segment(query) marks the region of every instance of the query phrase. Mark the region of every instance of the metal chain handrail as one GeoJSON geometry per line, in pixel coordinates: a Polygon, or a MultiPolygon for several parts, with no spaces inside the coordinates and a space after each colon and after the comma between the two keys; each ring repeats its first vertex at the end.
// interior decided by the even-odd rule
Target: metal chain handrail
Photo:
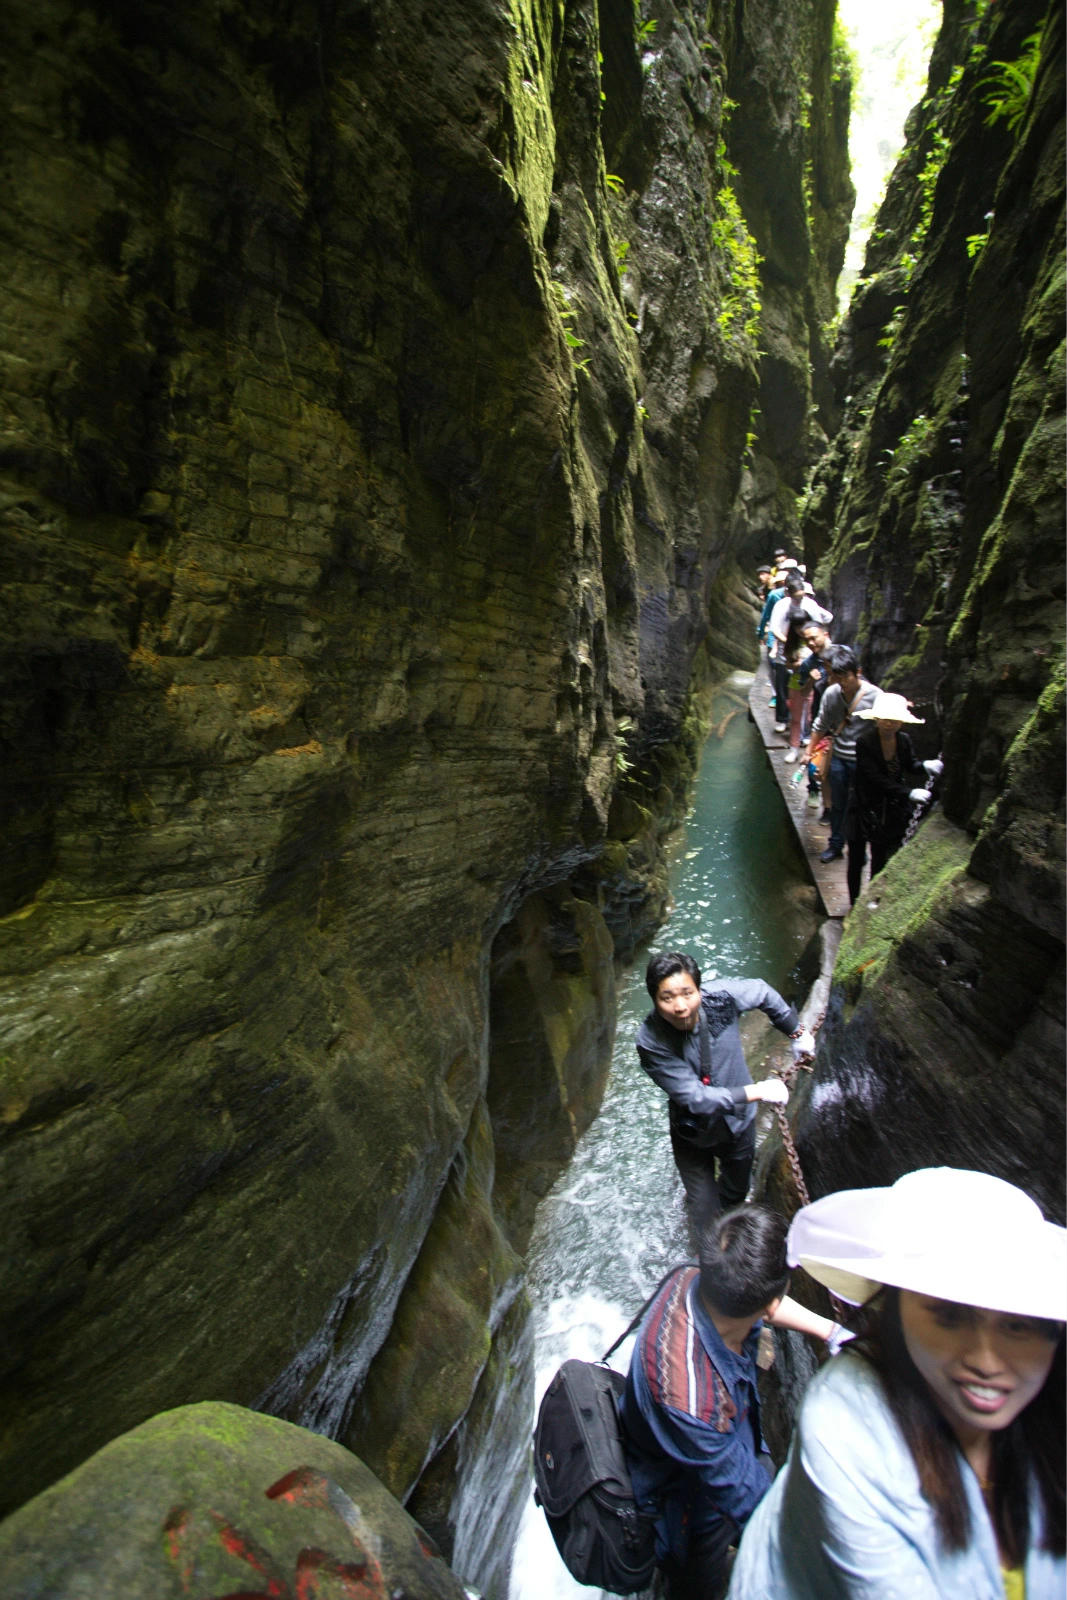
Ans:
{"type": "MultiPolygon", "coordinates": [[[[801,1204],[806,1207],[811,1201],[784,1105],[773,1105],[783,1146],[801,1204]]],[[[811,1072],[814,1067],[814,1056],[806,1056],[785,1065],[773,1067],[772,1073],[780,1079],[791,1093],[798,1074],[801,1070],[811,1072]]],[[[829,1297],[835,1321],[841,1325],[854,1308],[841,1301],[828,1289],[829,1297]]]]}
{"type": "MultiPolygon", "coordinates": [[[[784,1105],[774,1105],[774,1109],[783,1145],[801,1204],[807,1206],[811,1202],[784,1105]]],[[[780,1078],[791,1094],[799,1070],[812,1072],[815,1059],[807,1057],[773,1069],[774,1075],[780,1078]]]]}

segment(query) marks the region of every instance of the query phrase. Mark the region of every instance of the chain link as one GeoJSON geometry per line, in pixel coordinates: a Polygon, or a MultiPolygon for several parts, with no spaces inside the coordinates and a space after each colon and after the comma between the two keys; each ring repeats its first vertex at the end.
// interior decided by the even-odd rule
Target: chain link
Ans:
{"type": "Polygon", "coordinates": [[[935,802],[932,800],[915,802],[912,813],[903,837],[902,844],[908,843],[914,836],[920,823],[935,802]]]}
{"type": "MultiPolygon", "coordinates": [[[[810,1202],[810,1198],[784,1106],[774,1105],[774,1109],[783,1145],[801,1204],[806,1207],[810,1202]]],[[[785,1066],[773,1068],[774,1074],[779,1077],[791,1094],[799,1070],[812,1071],[814,1064],[813,1058],[807,1057],[785,1066]]]]}
{"type": "MultiPolygon", "coordinates": [[[[799,1198],[803,1207],[809,1205],[811,1201],[786,1112],[786,1106],[774,1105],[773,1109],[775,1113],[783,1146],[799,1198]]],[[[781,1079],[791,1094],[799,1071],[813,1072],[815,1058],[807,1056],[786,1065],[773,1068],[773,1074],[781,1079]]],[[[853,1309],[827,1290],[836,1322],[842,1323],[853,1309]]]]}

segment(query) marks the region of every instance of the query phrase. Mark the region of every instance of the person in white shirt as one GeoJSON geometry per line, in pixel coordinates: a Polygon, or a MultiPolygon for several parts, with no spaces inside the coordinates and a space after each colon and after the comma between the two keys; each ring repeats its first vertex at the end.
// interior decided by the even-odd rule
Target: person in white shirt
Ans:
{"type": "Polygon", "coordinates": [[[1067,1231],[1048,1221],[1025,1191],[988,1174],[952,1168],[928,1168],[906,1174],[890,1187],[842,1191],[812,1203],[793,1217],[786,1256],[840,1298],[865,1308],[853,1321],[858,1337],[817,1375],[805,1395],[786,1464],[747,1524],[733,1570],[727,1600],[1006,1600],[1063,1600],[1067,1571],[1065,1560],[1064,1322],[1067,1317],[1067,1231]]]}

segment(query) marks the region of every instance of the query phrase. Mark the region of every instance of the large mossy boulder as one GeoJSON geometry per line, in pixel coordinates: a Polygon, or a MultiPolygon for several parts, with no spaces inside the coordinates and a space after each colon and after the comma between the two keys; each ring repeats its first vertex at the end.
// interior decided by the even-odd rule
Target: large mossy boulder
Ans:
{"type": "Polygon", "coordinates": [[[464,1600],[472,1594],[452,1573],[429,1539],[362,1462],[337,1444],[286,1423],[227,1404],[203,1403],[159,1415],[117,1439],[0,1524],[0,1573],[5,1600],[203,1600],[242,1597],[279,1600],[464,1600]]]}

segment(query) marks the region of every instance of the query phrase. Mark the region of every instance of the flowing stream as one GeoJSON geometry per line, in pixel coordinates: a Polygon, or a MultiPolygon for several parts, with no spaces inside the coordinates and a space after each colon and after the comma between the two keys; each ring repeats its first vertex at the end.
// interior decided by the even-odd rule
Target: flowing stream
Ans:
{"type": "MultiPolygon", "coordinates": [[[[527,1257],[536,1351],[536,1401],[561,1362],[569,1357],[600,1358],[668,1268],[688,1256],[680,1180],[675,1175],[668,1137],[666,1098],[640,1068],[633,1045],[634,1031],[651,1006],[644,982],[647,952],[620,981],[618,1027],[611,1073],[600,1113],[541,1207],[527,1257]]],[[[691,810],[676,847],[671,878],[674,910],[658,934],[654,949],[683,948],[695,955],[704,975],[762,977],[794,1001],[803,997],[802,959],[816,927],[815,897],[760,741],[743,708],[723,727],[730,708],[746,693],[751,678],[739,673],[724,687],[717,710],[721,720],[705,746],[691,810]]],[[[595,1591],[572,1582],[559,1557],[544,1518],[530,1498],[516,1545],[508,1600],[594,1600],[595,1591]]],[[[783,1042],[757,1011],[743,1020],[747,1060],[756,1077],[766,1053],[783,1042]]],[[[611,1360],[625,1372],[632,1339],[611,1360]]],[[[758,1121],[762,1132],[772,1113],[764,1110],[758,1121]]]]}

